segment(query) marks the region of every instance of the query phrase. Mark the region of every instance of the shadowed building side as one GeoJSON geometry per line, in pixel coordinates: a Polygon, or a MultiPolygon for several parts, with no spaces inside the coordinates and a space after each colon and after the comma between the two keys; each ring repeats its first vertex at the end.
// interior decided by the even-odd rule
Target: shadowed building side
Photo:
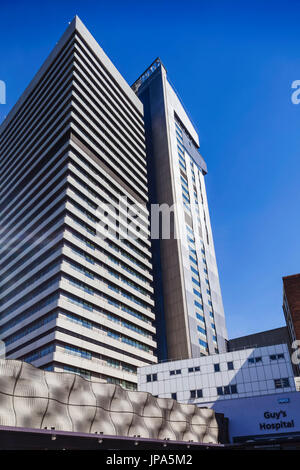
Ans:
{"type": "Polygon", "coordinates": [[[206,195],[204,177],[207,172],[206,163],[198,150],[199,142],[197,133],[178,96],[169,81],[166,70],[160,60],[156,60],[132,86],[144,105],[148,172],[150,183],[150,203],[172,208],[170,237],[164,239],[161,235],[160,240],[155,240],[152,245],[155,274],[161,270],[161,281],[155,283],[155,294],[156,304],[162,303],[156,314],[157,324],[158,344],[166,343],[165,350],[159,349],[159,360],[196,357],[226,351],[227,333],[223,306],[206,195]]]}

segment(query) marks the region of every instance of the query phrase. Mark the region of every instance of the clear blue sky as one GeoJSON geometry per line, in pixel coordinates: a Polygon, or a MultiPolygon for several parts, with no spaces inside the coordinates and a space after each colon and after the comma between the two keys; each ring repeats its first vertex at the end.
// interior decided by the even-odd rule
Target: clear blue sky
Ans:
{"type": "Polygon", "coordinates": [[[291,82],[300,78],[300,1],[209,1],[194,0],[110,1],[35,1],[1,0],[0,8],[0,79],[7,82],[7,105],[0,105],[0,122],[13,105],[51,50],[75,14],[79,16],[126,79],[131,84],[157,56],[161,57],[175,86],[198,128],[202,153],[208,163],[207,188],[229,336],[233,337],[283,325],[281,276],[300,272],[300,203],[299,199],[300,167],[300,107],[291,103],[291,82]]]}

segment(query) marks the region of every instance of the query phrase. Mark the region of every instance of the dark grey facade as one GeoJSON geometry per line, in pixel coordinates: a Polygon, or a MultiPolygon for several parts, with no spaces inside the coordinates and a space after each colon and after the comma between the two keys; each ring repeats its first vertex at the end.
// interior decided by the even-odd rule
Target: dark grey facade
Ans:
{"type": "Polygon", "coordinates": [[[170,237],[166,238],[160,232],[160,240],[153,242],[153,256],[155,275],[155,296],[156,304],[159,308],[156,313],[158,338],[159,350],[159,360],[189,358],[226,351],[227,333],[212,232],[204,178],[207,172],[207,166],[199,150],[199,140],[198,135],[190,119],[177,94],[168,79],[167,71],[158,58],[132,86],[144,105],[148,172],[150,183],[150,203],[175,209],[170,218],[171,222],[170,237]]]}
{"type": "Polygon", "coordinates": [[[260,347],[277,345],[281,344],[285,344],[289,345],[289,341],[288,332],[286,327],[276,328],[277,329],[268,330],[241,337],[228,340],[228,351],[232,351],[254,347],[260,347]]]}

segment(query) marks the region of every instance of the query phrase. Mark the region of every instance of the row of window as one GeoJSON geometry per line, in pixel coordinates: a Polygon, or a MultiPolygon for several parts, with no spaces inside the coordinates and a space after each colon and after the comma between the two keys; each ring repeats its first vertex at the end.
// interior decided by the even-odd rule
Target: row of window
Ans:
{"type": "MultiPolygon", "coordinates": [[[[204,398],[203,397],[203,393],[202,389],[197,389],[195,390],[190,390],[190,399],[204,398]]],[[[171,394],[171,398],[175,400],[177,400],[177,394],[178,393],[174,392],[172,393],[171,394]]]]}
{"type": "MultiPolygon", "coordinates": [[[[149,352],[151,351],[151,348],[146,345],[145,344],[138,341],[109,330],[107,328],[98,326],[98,329],[100,329],[108,335],[114,339],[121,341],[130,345],[136,348],[149,352]]],[[[68,301],[77,305],[82,306],[86,309],[86,304],[89,306],[88,310],[92,309],[93,312],[93,310],[101,312],[102,311],[95,308],[86,302],[80,299],[78,299],[74,297],[69,294],[64,294],[67,300],[68,301]]],[[[84,324],[82,324],[82,326],[87,326],[84,324]]]]}
{"type": "MultiPolygon", "coordinates": [[[[148,374],[146,378],[147,382],[156,381],[157,381],[157,374],[148,374]]],[[[181,369],[178,369],[174,370],[170,370],[169,374],[170,376],[179,375],[183,372],[182,371],[181,369]]],[[[200,370],[200,366],[196,366],[192,367],[189,367],[188,370],[189,373],[194,372],[199,372],[200,370]]],[[[228,370],[233,370],[234,368],[233,362],[231,361],[229,362],[227,362],[228,370]]],[[[214,364],[214,370],[215,372],[219,372],[220,370],[220,365],[221,364],[218,363],[214,364]]]]}
{"type": "MultiPolygon", "coordinates": [[[[219,396],[233,394],[238,394],[237,385],[233,384],[234,385],[223,386],[217,387],[217,395],[219,396]]],[[[204,398],[203,397],[203,390],[201,389],[197,389],[195,390],[190,390],[190,399],[204,398]]],[[[171,393],[171,398],[175,400],[177,400],[177,394],[178,393],[175,392],[171,393]]]]}
{"type": "MultiPolygon", "coordinates": [[[[18,280],[19,280],[27,274],[32,272],[37,266],[41,266],[42,263],[50,257],[54,255],[55,253],[59,253],[62,246],[62,242],[58,243],[55,248],[52,248],[41,255],[33,262],[19,272],[8,281],[5,282],[5,290],[9,290],[8,289],[16,284],[18,280]]],[[[7,270],[6,272],[6,276],[9,277],[11,270],[7,270]]],[[[34,254],[31,253],[31,257],[34,257],[34,254]]],[[[24,263],[22,264],[25,264],[25,260],[24,263]]]]}
{"type": "Polygon", "coordinates": [[[236,383],[232,385],[222,386],[217,387],[217,395],[219,396],[233,394],[237,394],[238,392],[236,383]]]}
{"type": "MultiPolygon", "coordinates": [[[[262,357],[260,356],[256,356],[258,357],[254,357],[248,358],[248,363],[251,364],[261,363],[262,361],[262,357]]],[[[279,353],[277,354],[273,354],[269,356],[270,360],[272,361],[284,359],[284,355],[283,353],[279,353]]]]}
{"type": "MultiPolygon", "coordinates": [[[[5,261],[5,266],[1,264],[1,269],[10,265],[10,266],[6,271],[7,276],[14,272],[19,268],[24,266],[24,265],[28,260],[32,260],[33,257],[45,247],[45,243],[47,239],[45,239],[45,234],[48,230],[52,228],[56,226],[60,227],[51,233],[51,240],[49,239],[51,242],[61,231],[61,227],[64,223],[64,218],[63,214],[59,214],[59,215],[52,219],[48,225],[42,227],[40,231],[36,233],[34,238],[24,242],[22,242],[20,247],[10,251],[12,254],[5,261]],[[36,240],[42,240],[42,242],[36,245],[36,240]]],[[[25,234],[22,238],[24,241],[25,234]]],[[[4,254],[1,255],[4,257],[4,254]]]]}
{"type": "MultiPolygon", "coordinates": [[[[126,196],[120,195],[117,197],[107,190],[107,188],[103,185],[99,184],[99,181],[91,180],[90,175],[88,177],[89,180],[96,186],[98,190],[97,192],[84,182],[75,172],[71,171],[70,174],[72,179],[75,179],[74,184],[71,183],[69,187],[92,208],[96,210],[99,204],[99,200],[103,203],[110,205],[116,213],[119,213],[120,207],[119,204],[121,199],[123,201],[122,208],[125,211],[119,214],[122,214],[124,219],[127,218],[128,223],[132,222],[136,222],[134,217],[138,216],[140,230],[139,233],[147,237],[146,232],[148,228],[147,222],[140,217],[142,216],[147,218],[145,214],[140,211],[137,212],[136,206],[130,203],[126,196]],[[98,203],[97,205],[77,189],[78,184],[94,197],[98,203]]],[[[81,174],[83,172],[77,165],[77,169],[81,174]]],[[[72,165],[69,166],[72,170],[72,165]]],[[[75,166],[74,161],[72,164],[75,166]]]]}
{"type": "Polygon", "coordinates": [[[10,329],[16,325],[22,322],[28,318],[36,313],[41,311],[43,308],[52,303],[57,301],[59,297],[58,291],[53,294],[48,296],[44,299],[37,303],[32,307],[23,312],[19,315],[13,318],[2,326],[0,328],[0,333],[2,336],[4,332],[10,329]]]}
{"type": "MultiPolygon", "coordinates": [[[[89,233],[95,237],[97,233],[95,228],[90,226],[83,221],[77,216],[72,213],[73,212],[68,212],[68,214],[74,221],[76,223],[84,228],[89,233]]],[[[137,255],[146,260],[148,260],[150,255],[150,251],[148,258],[145,254],[144,251],[143,251],[138,248],[133,244],[126,239],[124,238],[120,238],[119,241],[124,244],[131,250],[137,254],[137,255]]],[[[99,219],[92,220],[91,217],[92,216],[88,217],[88,214],[86,210],[81,209],[80,212],[84,213],[85,217],[86,216],[95,224],[97,224],[98,220],[99,219]]],[[[69,200],[69,202],[73,207],[79,211],[79,205],[73,201],[69,200]]],[[[139,239],[136,240],[136,242],[139,243],[139,239]]],[[[118,236],[118,234],[115,235],[118,236]]]]}
{"type": "MultiPolygon", "coordinates": [[[[113,180],[105,175],[103,171],[99,171],[99,169],[91,163],[84,157],[73,149],[73,152],[76,153],[76,158],[79,160],[81,164],[78,164],[73,158],[72,163],[76,168],[82,174],[97,187],[104,191],[104,187],[105,187],[105,191],[110,198],[118,202],[113,194],[107,191],[105,184],[113,190],[117,194],[122,197],[126,197],[131,204],[135,205],[137,203],[133,198],[132,200],[130,195],[127,195],[122,191],[115,185],[113,180]],[[95,173],[95,177],[90,176],[95,173]],[[89,168],[87,170],[85,168],[89,168]]],[[[142,213],[146,219],[148,217],[146,213],[142,213]]]]}
{"type": "Polygon", "coordinates": [[[28,302],[44,292],[46,290],[52,286],[60,281],[60,275],[56,276],[39,286],[31,292],[26,295],[6,309],[0,314],[0,318],[3,318],[7,316],[11,313],[15,311],[19,308],[24,306],[28,302]]]}
{"type": "MultiPolygon", "coordinates": [[[[98,261],[97,260],[97,265],[102,268],[109,274],[115,278],[122,281],[124,283],[145,296],[150,297],[150,296],[149,292],[134,282],[128,279],[122,275],[115,271],[111,269],[105,264],[98,261]]],[[[92,279],[99,277],[98,275],[87,269],[82,267],[83,266],[73,261],[71,263],[69,260],[69,264],[71,264],[73,268],[82,273],[86,276],[92,279]]]]}
{"type": "Polygon", "coordinates": [[[130,365],[126,363],[110,358],[94,353],[93,354],[90,352],[81,348],[71,345],[65,345],[65,352],[68,354],[74,355],[85,359],[91,360],[94,358],[100,359],[105,362],[108,367],[112,367],[123,370],[123,371],[136,374],[136,367],[130,365]]]}
{"type": "MultiPolygon", "coordinates": [[[[132,222],[128,217],[121,213],[113,205],[111,217],[113,217],[116,219],[112,229],[118,233],[125,233],[130,238],[140,245],[144,248],[148,249],[148,245],[144,242],[148,239],[148,234],[144,232],[142,227],[140,227],[139,219],[132,222]],[[127,221],[127,225],[123,225],[125,221],[127,221]],[[134,226],[135,232],[133,229],[134,226]]],[[[86,203],[87,202],[89,206],[89,210],[86,210],[82,205],[77,202],[69,195],[68,198],[69,203],[73,205],[76,209],[82,213],[92,222],[97,224],[99,221],[99,216],[101,220],[101,215],[97,214],[97,217],[91,214],[90,210],[94,210],[94,211],[98,209],[98,205],[91,203],[86,196],[82,195],[80,191],[72,187],[72,191],[76,194],[78,198],[86,203]]],[[[101,202],[106,205],[108,203],[105,199],[100,197],[101,202]]]]}
{"type": "MultiPolygon", "coordinates": [[[[136,296],[132,294],[127,292],[127,291],[112,284],[105,278],[96,274],[91,273],[93,277],[97,279],[97,281],[101,282],[107,286],[110,289],[145,309],[151,311],[151,307],[147,303],[140,299],[136,296]]],[[[101,298],[106,296],[99,290],[89,286],[89,285],[79,281],[75,278],[65,275],[63,277],[70,283],[76,287],[92,295],[100,296],[101,298]]],[[[91,274],[87,273],[90,275],[86,276],[91,278],[91,274]]],[[[85,274],[83,269],[82,272],[85,274]]],[[[79,267],[80,269],[80,264],[79,267]]]]}
{"type": "MultiPolygon", "coordinates": [[[[227,361],[227,369],[230,370],[234,370],[234,366],[233,361],[229,361],[228,363],[227,361]]],[[[215,363],[214,366],[214,370],[215,372],[219,372],[220,370],[220,365],[219,363],[215,363]]]]}
{"type": "MultiPolygon", "coordinates": [[[[108,304],[112,305],[116,308],[126,312],[135,317],[149,324],[151,324],[152,323],[150,319],[144,315],[130,308],[126,305],[121,302],[114,300],[113,298],[104,294],[100,296],[106,300],[108,304]]],[[[69,301],[82,307],[89,311],[98,310],[93,305],[88,302],[69,295],[68,298],[69,301]]]]}
{"type": "MultiPolygon", "coordinates": [[[[98,251],[108,257],[112,262],[141,280],[146,283],[149,283],[149,280],[145,277],[129,267],[123,263],[117,258],[111,255],[110,251],[104,249],[104,248],[97,246],[93,243],[87,238],[81,234],[70,229],[70,232],[72,236],[78,239],[89,248],[93,250],[98,251]]],[[[125,251],[118,247],[108,242],[109,246],[119,253],[128,259],[134,264],[140,268],[148,272],[147,268],[135,258],[130,255],[125,251]]],[[[96,261],[96,258],[90,256],[90,262],[94,265],[96,261]]],[[[87,255],[84,251],[79,249],[82,256],[87,255]]]]}
{"type": "MultiPolygon", "coordinates": [[[[236,384],[230,384],[232,385],[220,386],[216,388],[218,397],[219,396],[230,395],[232,395],[238,394],[238,389],[236,384]]],[[[274,381],[274,385],[276,389],[282,388],[286,388],[290,387],[289,379],[287,378],[283,378],[279,379],[275,379],[274,381]]],[[[190,399],[204,398],[203,397],[203,393],[202,389],[197,389],[195,390],[190,390],[190,399]]],[[[178,393],[175,392],[171,393],[171,398],[175,400],[177,400],[177,394],[178,393]]]]}
{"type": "Polygon", "coordinates": [[[6,347],[16,341],[20,339],[45,325],[51,321],[57,318],[57,313],[55,312],[49,314],[41,319],[38,320],[34,322],[30,325],[26,327],[21,328],[21,330],[5,339],[5,343],[6,347]]]}
{"type": "Polygon", "coordinates": [[[0,303],[1,307],[3,305],[10,300],[17,296],[23,291],[27,289],[28,287],[33,285],[33,284],[51,271],[54,270],[60,266],[60,260],[53,262],[49,264],[40,271],[35,274],[28,279],[20,285],[14,289],[8,294],[1,299],[0,303]]]}
{"type": "MultiPolygon", "coordinates": [[[[148,331],[141,328],[136,325],[131,323],[103,310],[102,309],[101,313],[104,317],[113,322],[131,330],[139,334],[149,338],[152,339],[152,335],[148,331]]],[[[78,317],[70,313],[67,314],[63,314],[71,321],[79,324],[82,326],[92,329],[94,328],[94,323],[85,319],[86,318],[78,317]]],[[[100,314],[100,309],[99,312],[100,314]]]]}
{"type": "MultiPolygon", "coordinates": [[[[186,168],[185,151],[183,143],[183,132],[179,124],[175,118],[175,127],[177,142],[177,148],[180,166],[184,171],[180,175],[183,203],[186,210],[191,214],[190,205],[190,197],[189,184],[186,175],[186,168]]],[[[187,233],[187,238],[189,250],[190,267],[192,274],[192,281],[195,286],[193,289],[194,296],[202,301],[201,286],[198,268],[198,256],[195,247],[195,237],[193,229],[188,225],[186,224],[187,233]]],[[[204,316],[200,315],[199,313],[195,312],[197,320],[198,319],[205,325],[196,327],[198,332],[206,337],[207,333],[207,330],[204,316]]],[[[195,202],[198,204],[194,166],[192,158],[190,156],[190,165],[194,187],[195,202]]],[[[211,326],[214,331],[212,338],[215,343],[217,343],[216,329],[213,316],[211,326]]],[[[202,338],[198,338],[199,345],[206,350],[208,349],[208,343],[202,338]]],[[[209,297],[208,303],[212,308],[211,293],[208,279],[205,280],[208,285],[207,294],[209,297]]],[[[207,274],[207,266],[206,262],[204,245],[202,242],[202,250],[205,273],[207,274]]],[[[198,213],[198,220],[200,225],[199,210],[196,204],[196,209],[198,213]]],[[[203,306],[197,301],[199,309],[203,310],[203,306]]]]}
{"type": "MultiPolygon", "coordinates": [[[[205,336],[207,335],[204,316],[203,316],[196,312],[196,318],[204,323],[205,327],[197,326],[197,331],[205,336]]],[[[192,282],[199,288],[201,288],[200,279],[198,269],[196,269],[191,265],[190,266],[192,273],[198,275],[195,279],[192,274],[192,282]]],[[[189,242],[194,244],[194,234],[192,229],[187,225],[185,225],[190,235],[189,234],[187,238],[189,242]],[[192,239],[190,236],[191,234],[193,237],[192,239]]],[[[190,256],[190,260],[192,261],[198,266],[196,250],[190,248],[190,252],[192,252],[193,256],[190,256]]],[[[194,294],[202,300],[202,295],[198,290],[194,288],[193,290],[194,294]]],[[[194,301],[195,306],[203,310],[203,305],[196,301],[194,301]]],[[[208,346],[206,341],[201,340],[200,346],[207,348],[208,346]]],[[[211,323],[211,326],[215,333],[216,328],[214,323],[211,323]]],[[[213,340],[217,343],[217,339],[216,335],[213,335],[213,340]]],[[[207,293],[210,297],[211,293],[208,288],[207,293]]],[[[209,304],[212,305],[211,299],[208,300],[209,304]]],[[[208,279],[206,279],[206,283],[209,285],[208,279]]],[[[205,254],[203,247],[202,252],[205,254]]],[[[210,311],[212,318],[213,318],[212,314],[210,311]]]]}

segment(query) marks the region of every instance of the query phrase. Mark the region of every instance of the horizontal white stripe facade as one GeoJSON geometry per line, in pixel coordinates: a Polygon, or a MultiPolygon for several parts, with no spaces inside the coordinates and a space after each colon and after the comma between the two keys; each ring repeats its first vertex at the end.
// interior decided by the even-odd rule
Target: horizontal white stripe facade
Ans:
{"type": "Polygon", "coordinates": [[[147,207],[148,193],[142,104],[79,20],[75,18],[67,31],[0,128],[0,338],[5,341],[8,358],[21,359],[50,370],[71,371],[98,380],[118,383],[133,390],[137,383],[137,367],[157,362],[155,337],[153,287],[149,216],[147,207]],[[116,234],[123,235],[127,221],[130,225],[129,233],[135,238],[103,240],[96,231],[100,221],[98,208],[101,203],[109,204],[110,223],[118,222],[116,234]],[[140,222],[140,231],[133,225],[137,215],[140,222]],[[118,202],[120,198],[128,202],[122,208],[118,202]],[[118,210],[123,218],[117,221],[118,210]],[[138,205],[131,211],[133,203],[138,205]]]}

